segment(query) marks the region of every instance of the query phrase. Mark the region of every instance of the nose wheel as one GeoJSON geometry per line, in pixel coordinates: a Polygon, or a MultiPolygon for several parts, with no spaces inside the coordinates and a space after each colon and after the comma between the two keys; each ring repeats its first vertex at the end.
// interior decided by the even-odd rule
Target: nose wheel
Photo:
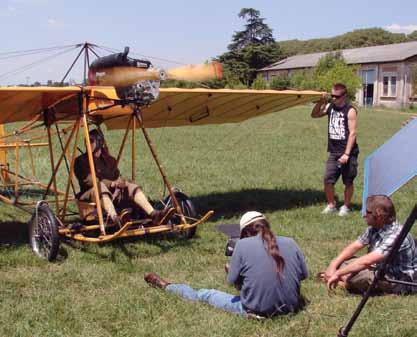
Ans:
{"type": "MultiPolygon", "coordinates": [[[[193,203],[187,195],[177,190],[174,194],[178,202],[184,216],[188,223],[195,222],[198,215],[195,207],[193,203]]],[[[191,228],[187,229],[182,232],[182,236],[188,239],[193,238],[197,230],[197,226],[191,228]]],[[[176,225],[181,223],[181,218],[179,214],[174,214],[170,219],[170,224],[176,225]]],[[[171,196],[167,196],[164,201],[165,207],[175,207],[172,201],[171,196]]]]}
{"type": "Polygon", "coordinates": [[[32,217],[29,223],[29,238],[31,247],[34,254],[51,262],[55,260],[58,254],[60,241],[59,236],[57,219],[49,207],[47,203],[43,202],[43,203],[38,204],[32,217]]]}

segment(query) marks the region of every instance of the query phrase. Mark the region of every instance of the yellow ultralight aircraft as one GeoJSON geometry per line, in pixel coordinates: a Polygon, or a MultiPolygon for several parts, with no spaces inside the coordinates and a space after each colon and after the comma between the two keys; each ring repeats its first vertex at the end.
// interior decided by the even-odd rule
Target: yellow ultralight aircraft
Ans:
{"type": "MultiPolygon", "coordinates": [[[[196,66],[187,66],[165,71],[153,68],[150,62],[128,57],[128,48],[124,52],[98,58],[88,67],[88,85],[57,87],[0,87],[0,200],[32,214],[29,228],[30,244],[35,254],[50,261],[54,260],[58,253],[60,236],[85,242],[107,242],[120,238],[174,231],[184,233],[188,237],[193,236],[197,226],[208,219],[214,212],[209,211],[199,218],[191,201],[184,193],[173,188],[164,172],[146,128],[200,125],[238,122],[316,100],[320,97],[322,93],[311,91],[299,91],[204,89],[159,88],[160,81],[167,79],[201,81],[221,78],[221,65],[215,62],[196,66]],[[139,216],[132,216],[119,227],[107,220],[102,210],[88,130],[93,125],[99,128],[103,122],[109,130],[124,129],[124,134],[116,161],[121,160],[127,139],[131,133],[131,179],[135,180],[136,163],[135,158],[135,140],[137,129],[141,131],[155,161],[169,195],[165,200],[163,207],[173,208],[174,215],[165,225],[162,219],[159,225],[148,227],[149,220],[139,216]],[[94,190],[94,202],[78,201],[74,178],[74,162],[77,155],[78,143],[85,141],[94,190]],[[37,177],[33,150],[39,147],[47,147],[51,171],[49,181],[41,182],[37,177]],[[31,200],[22,199],[22,191],[30,186],[40,191],[39,195],[31,200]],[[57,176],[64,163],[67,175],[66,184],[63,190],[58,188],[57,176]],[[19,168],[25,160],[32,171],[30,176],[24,176],[19,168]],[[12,132],[5,133],[4,124],[18,125],[12,132]],[[78,206],[77,211],[71,210],[70,204],[78,206]],[[60,146],[58,157],[53,150],[60,146]]],[[[87,50],[92,45],[86,44],[82,47],[87,50]]]]}

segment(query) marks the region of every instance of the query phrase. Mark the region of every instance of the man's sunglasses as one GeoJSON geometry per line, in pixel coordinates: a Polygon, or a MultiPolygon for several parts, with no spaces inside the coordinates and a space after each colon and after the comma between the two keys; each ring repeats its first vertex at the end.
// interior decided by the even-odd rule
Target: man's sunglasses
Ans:
{"type": "Polygon", "coordinates": [[[344,94],[340,95],[336,95],[332,94],[331,97],[337,99],[342,97],[346,95],[344,94]]]}
{"type": "Polygon", "coordinates": [[[367,215],[369,215],[373,214],[373,212],[367,209],[366,212],[367,215]]]}

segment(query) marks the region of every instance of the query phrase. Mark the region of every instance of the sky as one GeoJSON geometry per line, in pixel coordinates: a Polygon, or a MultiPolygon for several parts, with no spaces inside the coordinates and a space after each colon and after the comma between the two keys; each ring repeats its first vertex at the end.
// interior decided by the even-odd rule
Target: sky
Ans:
{"type": "MultiPolygon", "coordinates": [[[[0,29],[3,38],[0,50],[0,85],[7,85],[39,81],[43,83],[50,79],[56,81],[61,80],[78,52],[74,49],[58,57],[53,56],[58,50],[51,51],[47,54],[34,54],[24,57],[10,57],[10,52],[70,45],[86,42],[119,50],[129,46],[135,57],[146,56],[157,66],[169,69],[179,63],[190,64],[203,62],[225,52],[234,32],[243,29],[244,21],[237,16],[241,8],[250,7],[259,10],[266,23],[272,28],[276,40],[298,39],[303,40],[314,38],[330,37],[360,28],[381,27],[391,31],[409,33],[417,29],[417,0],[393,0],[365,1],[361,0],[337,1],[323,0],[319,1],[297,0],[288,1],[272,0],[243,1],[231,0],[213,0],[209,1],[189,0],[162,1],[118,0],[0,0],[0,29]],[[49,57],[48,62],[41,63],[25,72],[15,72],[14,70],[49,57]],[[159,59],[164,59],[177,62],[166,62],[159,59]]],[[[82,76],[81,64],[68,77],[78,82],[82,76]]]]}

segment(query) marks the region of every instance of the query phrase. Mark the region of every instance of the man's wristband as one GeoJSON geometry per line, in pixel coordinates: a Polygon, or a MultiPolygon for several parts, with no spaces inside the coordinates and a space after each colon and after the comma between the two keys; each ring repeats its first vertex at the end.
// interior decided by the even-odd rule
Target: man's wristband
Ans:
{"type": "Polygon", "coordinates": [[[343,154],[349,157],[351,155],[347,153],[345,153],[343,154]]]}

